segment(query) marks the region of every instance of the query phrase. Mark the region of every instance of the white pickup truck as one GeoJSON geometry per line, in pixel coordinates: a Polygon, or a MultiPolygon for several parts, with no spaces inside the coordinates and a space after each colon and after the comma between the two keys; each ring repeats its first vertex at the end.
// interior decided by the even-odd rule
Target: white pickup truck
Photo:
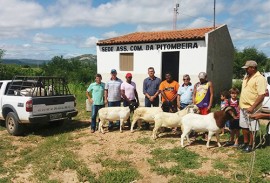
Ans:
{"type": "Polygon", "coordinates": [[[10,80],[4,80],[0,81],[0,120],[5,120],[6,127],[8,132],[12,135],[22,135],[24,131],[24,124],[35,123],[49,122],[54,123],[61,123],[65,120],[72,117],[76,116],[78,112],[75,108],[76,105],[75,96],[71,94],[69,90],[66,82],[64,78],[58,77],[35,77],[21,76],[17,76],[10,80]]]}

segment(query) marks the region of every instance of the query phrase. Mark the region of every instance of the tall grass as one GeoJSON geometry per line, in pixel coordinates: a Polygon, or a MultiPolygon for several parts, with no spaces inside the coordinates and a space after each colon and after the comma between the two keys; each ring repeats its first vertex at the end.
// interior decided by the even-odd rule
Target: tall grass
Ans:
{"type": "Polygon", "coordinates": [[[79,113],[75,119],[80,120],[88,120],[90,117],[90,113],[86,111],[86,104],[85,102],[87,97],[86,96],[86,92],[88,85],[87,85],[83,83],[72,83],[68,85],[69,88],[71,93],[75,95],[76,99],[76,103],[77,103],[76,107],[79,113]]]}

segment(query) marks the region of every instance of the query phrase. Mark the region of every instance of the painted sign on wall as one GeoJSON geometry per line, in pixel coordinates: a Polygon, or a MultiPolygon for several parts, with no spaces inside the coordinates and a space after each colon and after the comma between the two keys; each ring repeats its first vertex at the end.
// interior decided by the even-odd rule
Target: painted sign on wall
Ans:
{"type": "Polygon", "coordinates": [[[135,51],[154,50],[164,50],[189,49],[195,49],[199,47],[197,42],[183,42],[179,43],[165,43],[151,44],[133,45],[126,45],[108,46],[100,46],[99,48],[101,52],[106,52],[131,51],[135,51]]]}

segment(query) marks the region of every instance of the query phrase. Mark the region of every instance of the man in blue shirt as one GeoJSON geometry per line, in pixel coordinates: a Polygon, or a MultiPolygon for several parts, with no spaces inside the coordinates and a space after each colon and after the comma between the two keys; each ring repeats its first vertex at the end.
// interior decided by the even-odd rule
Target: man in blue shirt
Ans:
{"type": "MultiPolygon", "coordinates": [[[[124,82],[119,78],[117,76],[117,71],[114,69],[112,69],[111,72],[111,77],[109,81],[105,84],[105,103],[108,103],[108,107],[121,106],[121,88],[120,90],[121,84],[124,82]]],[[[113,127],[113,122],[109,122],[109,129],[110,131],[113,127]]],[[[118,120],[116,125],[118,129],[120,126],[120,121],[119,122],[118,120]]]]}
{"type": "Polygon", "coordinates": [[[178,92],[177,101],[177,105],[180,110],[184,109],[185,107],[191,104],[192,104],[193,89],[195,89],[190,81],[190,76],[187,74],[186,73],[183,77],[183,81],[184,83],[179,87],[178,92]]]}
{"type": "Polygon", "coordinates": [[[143,93],[145,96],[145,107],[151,107],[151,105],[157,107],[159,106],[159,86],[161,81],[160,78],[159,78],[154,75],[155,73],[155,71],[153,67],[149,67],[148,69],[148,73],[149,77],[144,80],[143,85],[143,93]]]}

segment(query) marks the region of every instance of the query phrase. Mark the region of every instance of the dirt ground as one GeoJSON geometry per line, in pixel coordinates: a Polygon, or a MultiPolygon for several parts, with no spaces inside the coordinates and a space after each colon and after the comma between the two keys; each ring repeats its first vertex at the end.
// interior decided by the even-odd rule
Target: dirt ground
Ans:
{"type": "MultiPolygon", "coordinates": [[[[180,135],[174,134],[170,132],[161,134],[160,133],[161,137],[156,140],[153,140],[153,145],[144,145],[134,142],[138,139],[151,137],[152,131],[139,131],[132,133],[126,129],[122,134],[117,130],[103,134],[98,132],[92,133],[91,134],[89,129],[85,129],[80,132],[87,134],[86,136],[82,136],[76,140],[84,144],[76,149],[76,154],[87,164],[90,170],[98,175],[103,169],[103,168],[99,163],[95,163],[95,158],[101,154],[106,154],[110,158],[116,160],[127,159],[132,162],[133,166],[139,171],[143,178],[135,182],[140,183],[166,183],[172,177],[166,177],[159,175],[149,169],[151,168],[147,160],[147,159],[152,157],[150,156],[151,149],[161,147],[164,149],[170,149],[175,147],[180,146],[180,135]],[[120,149],[126,151],[131,150],[133,153],[129,155],[123,155],[119,156],[116,152],[120,149]],[[171,139],[174,139],[173,144],[171,139]],[[157,142],[162,140],[162,143],[157,142]]],[[[207,150],[205,144],[198,144],[187,147],[188,149],[197,153],[203,157],[209,158],[210,160],[203,163],[202,167],[193,171],[195,173],[198,175],[206,175],[210,173],[213,169],[211,165],[211,159],[223,159],[227,158],[230,153],[233,153],[233,150],[226,153],[216,152],[216,143],[212,143],[213,148],[207,150]]],[[[74,135],[79,132],[73,132],[73,136],[74,135]]],[[[167,166],[173,166],[168,163],[167,166]]]]}
{"type": "MultiPolygon", "coordinates": [[[[150,150],[161,147],[164,149],[169,149],[180,146],[180,135],[174,134],[171,132],[164,134],[156,140],[151,140],[149,144],[145,144],[137,143],[136,140],[144,138],[151,138],[152,131],[148,130],[131,132],[128,129],[121,133],[117,130],[103,134],[98,132],[90,133],[90,129],[87,127],[89,123],[84,120],[85,127],[75,131],[70,132],[74,138],[74,141],[80,142],[80,145],[72,149],[73,152],[78,155],[79,159],[87,165],[89,170],[98,175],[105,168],[100,165],[102,164],[94,162],[96,158],[102,155],[115,160],[120,160],[124,159],[132,162],[132,164],[139,172],[142,176],[142,179],[133,181],[139,183],[165,183],[173,177],[167,176],[169,177],[158,175],[154,172],[150,170],[151,166],[146,160],[151,157],[150,150]],[[123,154],[119,155],[118,150],[131,151],[133,152],[130,154],[123,154]]],[[[211,147],[213,148],[207,149],[205,143],[207,142],[195,143],[185,148],[198,154],[206,159],[202,164],[201,168],[192,170],[188,170],[199,175],[208,175],[214,172],[219,173],[219,170],[213,169],[212,164],[213,161],[226,159],[235,152],[233,148],[224,151],[219,151],[215,142],[216,138],[212,138],[211,147]]],[[[55,178],[67,183],[75,182],[79,182],[75,172],[71,170],[67,170],[61,174],[54,174],[50,177],[55,178]]],[[[32,174],[31,167],[27,167],[24,172],[17,175],[14,182],[29,182],[29,178],[32,174]]],[[[14,141],[18,147],[22,147],[26,146],[22,140],[14,141]]],[[[223,176],[227,178],[230,178],[232,172],[222,172],[223,176]]],[[[0,136],[8,134],[5,130],[0,132],[0,136]]],[[[163,166],[173,166],[173,163],[169,162],[163,166]]],[[[17,139],[25,137],[13,137],[17,139]]],[[[35,146],[35,144],[27,144],[31,146],[35,146]]],[[[269,121],[262,121],[265,124],[269,121]]]]}

